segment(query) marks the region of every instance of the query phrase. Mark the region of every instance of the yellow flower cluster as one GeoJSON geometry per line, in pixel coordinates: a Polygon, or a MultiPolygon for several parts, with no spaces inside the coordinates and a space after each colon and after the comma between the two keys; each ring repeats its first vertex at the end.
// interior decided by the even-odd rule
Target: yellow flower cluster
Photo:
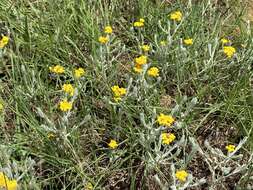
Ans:
{"type": "Polygon", "coordinates": [[[236,49],[234,47],[230,46],[224,46],[223,49],[224,54],[229,58],[230,58],[236,53],[236,49]]]}
{"type": "Polygon", "coordinates": [[[0,189],[13,190],[17,190],[18,186],[17,181],[15,180],[10,180],[6,175],[5,176],[3,172],[0,172],[0,189]]]}
{"type": "Polygon", "coordinates": [[[147,64],[147,56],[143,55],[140,56],[136,58],[135,57],[135,62],[134,71],[138,73],[141,73],[143,69],[142,68],[143,65],[147,64]]]}
{"type": "Polygon", "coordinates": [[[184,170],[178,170],[175,175],[178,180],[182,182],[185,182],[189,174],[184,170]]]}
{"type": "Polygon", "coordinates": [[[140,18],[139,21],[134,22],[134,27],[143,27],[145,22],[146,21],[142,18],[140,18]]]}
{"type": "Polygon", "coordinates": [[[191,38],[186,39],[184,40],[184,44],[188,45],[192,45],[193,43],[193,39],[191,38]]]}
{"type": "Polygon", "coordinates": [[[150,50],[150,46],[148,45],[142,45],[142,47],[141,47],[144,52],[148,52],[150,50]]]}
{"type": "Polygon", "coordinates": [[[169,16],[171,20],[173,20],[178,21],[178,22],[182,20],[182,13],[179,11],[174,11],[176,12],[172,12],[169,16]]]}
{"type": "Polygon", "coordinates": [[[9,37],[7,36],[3,36],[1,40],[0,41],[0,49],[4,48],[8,43],[9,41],[9,37]]]}
{"type": "MultiPolygon", "coordinates": [[[[98,41],[102,44],[106,44],[109,40],[109,36],[108,35],[106,36],[100,36],[98,39],[98,41]]],[[[106,26],[104,29],[104,33],[106,34],[110,34],[113,33],[113,30],[111,26],[106,26]]]]}
{"type": "Polygon", "coordinates": [[[232,152],[234,152],[236,147],[235,145],[230,145],[232,144],[228,145],[227,144],[226,148],[229,153],[232,152]]]}
{"type": "Polygon", "coordinates": [[[151,67],[147,72],[148,75],[152,77],[158,77],[159,75],[159,69],[156,67],[151,67]]]}
{"type": "Polygon", "coordinates": [[[84,77],[85,71],[84,69],[80,67],[80,68],[74,70],[74,74],[75,78],[79,79],[79,77],[80,79],[83,75],[84,77]]]}
{"type": "Polygon", "coordinates": [[[232,42],[228,39],[224,38],[223,39],[222,37],[221,42],[223,44],[227,44],[232,42]]]}
{"type": "Polygon", "coordinates": [[[172,133],[163,133],[161,134],[162,142],[162,143],[168,145],[173,142],[176,138],[176,136],[172,133]]]}
{"type": "Polygon", "coordinates": [[[116,149],[118,146],[118,145],[117,141],[111,139],[109,143],[108,142],[108,146],[112,149],[116,149]]]}
{"type": "Polygon", "coordinates": [[[116,85],[114,86],[112,86],[111,89],[114,95],[114,100],[117,102],[121,100],[121,97],[125,95],[126,93],[126,89],[118,86],[116,85]]]}
{"type": "Polygon", "coordinates": [[[63,91],[71,96],[75,95],[74,94],[75,89],[74,88],[71,84],[64,84],[62,88],[63,91]]]}
{"type": "Polygon", "coordinates": [[[170,127],[174,122],[176,120],[170,115],[166,115],[162,113],[159,113],[161,114],[157,117],[157,121],[159,125],[164,126],[170,127]]]}
{"type": "Polygon", "coordinates": [[[53,67],[49,67],[49,70],[53,73],[57,74],[61,74],[65,72],[65,71],[64,67],[60,66],[61,65],[57,65],[53,67]]]}
{"type": "Polygon", "coordinates": [[[61,101],[59,105],[60,110],[64,112],[66,112],[72,109],[72,103],[68,101],[66,100],[68,99],[65,99],[61,101]]]}

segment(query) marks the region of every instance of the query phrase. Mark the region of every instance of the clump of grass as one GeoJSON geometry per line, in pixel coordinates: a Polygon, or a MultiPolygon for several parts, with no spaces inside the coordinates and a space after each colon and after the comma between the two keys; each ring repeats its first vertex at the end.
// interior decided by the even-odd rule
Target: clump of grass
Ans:
{"type": "Polygon", "coordinates": [[[10,179],[16,180],[19,189],[169,189],[213,189],[217,188],[226,189],[237,187],[249,188],[252,177],[252,102],[252,42],[251,28],[244,23],[243,16],[231,17],[234,10],[232,3],[221,5],[214,1],[188,2],[176,1],[172,4],[165,1],[94,1],[34,2],[1,0],[0,15],[2,19],[1,34],[9,38],[9,42],[0,48],[1,71],[1,123],[0,170],[10,179]],[[239,28],[240,34],[234,33],[239,28]]]}

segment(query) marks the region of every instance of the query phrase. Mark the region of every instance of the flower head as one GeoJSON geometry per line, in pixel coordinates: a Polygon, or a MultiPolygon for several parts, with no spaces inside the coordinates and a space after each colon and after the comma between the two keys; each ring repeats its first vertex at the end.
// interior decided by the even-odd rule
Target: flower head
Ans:
{"type": "Polygon", "coordinates": [[[88,182],[85,186],[85,190],[93,190],[93,186],[91,182],[88,182]]]}
{"type": "Polygon", "coordinates": [[[85,70],[84,69],[80,67],[80,68],[74,70],[74,75],[76,79],[77,77],[77,79],[81,77],[85,74],[85,70]]]}
{"type": "Polygon", "coordinates": [[[142,65],[136,64],[133,69],[136,73],[141,73],[143,70],[142,65]]]}
{"type": "Polygon", "coordinates": [[[8,43],[9,41],[9,37],[7,36],[3,36],[1,40],[0,41],[0,48],[4,48],[8,43]]]}
{"type": "Polygon", "coordinates": [[[142,55],[139,57],[135,58],[135,63],[139,65],[143,65],[147,63],[147,56],[142,55]]]}
{"type": "Polygon", "coordinates": [[[3,189],[13,190],[17,190],[18,186],[17,181],[15,180],[9,180],[9,179],[8,177],[3,174],[5,173],[0,172],[0,189],[5,188],[3,189]]]}
{"type": "Polygon", "coordinates": [[[236,147],[235,145],[230,145],[232,144],[228,145],[227,144],[226,148],[229,153],[232,152],[234,152],[236,147]]]}
{"type": "Polygon", "coordinates": [[[182,20],[182,13],[179,11],[174,11],[176,12],[172,12],[169,16],[171,20],[180,21],[182,20]]]}
{"type": "Polygon", "coordinates": [[[106,36],[100,36],[98,39],[98,41],[102,44],[106,44],[109,40],[110,39],[106,36]]]}
{"type": "Polygon", "coordinates": [[[184,170],[178,170],[175,175],[178,180],[182,182],[185,182],[189,174],[184,170]]]}
{"type": "Polygon", "coordinates": [[[126,89],[124,88],[118,87],[120,86],[114,85],[116,86],[112,86],[111,89],[115,97],[120,97],[125,95],[126,93],[126,89]]]}
{"type": "Polygon", "coordinates": [[[111,26],[107,26],[104,28],[104,32],[107,34],[111,34],[113,31],[112,27],[111,26]]]}
{"type": "Polygon", "coordinates": [[[108,142],[108,146],[112,149],[114,149],[118,147],[118,143],[114,140],[111,139],[109,143],[108,142]]]}
{"type": "Polygon", "coordinates": [[[166,115],[162,113],[159,113],[161,114],[157,117],[157,121],[159,125],[170,127],[174,122],[176,120],[170,115],[166,115]]]}
{"type": "Polygon", "coordinates": [[[193,43],[193,39],[191,38],[187,38],[189,39],[185,39],[184,42],[186,45],[192,45],[193,43]]]}
{"type": "Polygon", "coordinates": [[[162,142],[163,144],[167,144],[168,145],[173,142],[176,138],[176,136],[172,133],[163,133],[161,134],[162,142]]]}
{"type": "Polygon", "coordinates": [[[49,132],[47,135],[47,138],[50,139],[54,139],[56,136],[53,132],[49,132]]]}
{"type": "Polygon", "coordinates": [[[60,102],[59,106],[60,110],[64,112],[68,111],[72,109],[72,103],[67,101],[65,98],[64,100],[60,102]]]}
{"type": "Polygon", "coordinates": [[[236,53],[236,49],[234,47],[230,46],[224,46],[223,49],[224,55],[225,53],[227,57],[230,58],[236,53]]]}
{"type": "Polygon", "coordinates": [[[159,69],[156,67],[151,67],[147,72],[148,75],[152,77],[158,77],[159,75],[159,69]]]}
{"type": "Polygon", "coordinates": [[[144,52],[148,52],[150,50],[150,46],[148,45],[142,45],[142,47],[141,47],[144,52]]]}
{"type": "Polygon", "coordinates": [[[54,73],[59,74],[61,74],[65,72],[65,71],[64,67],[60,66],[61,65],[57,65],[53,67],[49,67],[49,70],[54,73]]]}
{"type": "Polygon", "coordinates": [[[73,86],[70,84],[64,84],[62,88],[63,91],[71,96],[75,95],[74,94],[74,90],[75,90],[73,86]]]}
{"type": "Polygon", "coordinates": [[[143,27],[144,25],[145,20],[142,18],[140,18],[139,21],[134,22],[134,27],[143,27]]]}
{"type": "Polygon", "coordinates": [[[223,44],[227,44],[232,42],[228,39],[224,38],[223,39],[222,37],[221,42],[223,44]]]}

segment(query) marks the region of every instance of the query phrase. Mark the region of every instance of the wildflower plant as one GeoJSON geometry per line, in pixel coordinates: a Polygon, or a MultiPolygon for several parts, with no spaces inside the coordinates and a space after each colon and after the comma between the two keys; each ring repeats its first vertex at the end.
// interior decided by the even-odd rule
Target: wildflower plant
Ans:
{"type": "Polygon", "coordinates": [[[9,0],[2,0],[0,7],[8,7],[8,11],[0,11],[1,18],[6,19],[0,26],[0,60],[1,64],[0,107],[1,126],[0,135],[0,188],[17,189],[168,189],[176,190],[191,189],[226,189],[238,187],[252,189],[252,117],[252,34],[249,22],[242,22],[239,17],[234,17],[236,9],[229,0],[225,7],[214,1],[176,1],[169,5],[168,1],[126,1],[118,2],[90,1],[72,2],[68,0],[61,3],[45,0],[46,10],[43,3],[22,3],[13,7],[9,0]]]}

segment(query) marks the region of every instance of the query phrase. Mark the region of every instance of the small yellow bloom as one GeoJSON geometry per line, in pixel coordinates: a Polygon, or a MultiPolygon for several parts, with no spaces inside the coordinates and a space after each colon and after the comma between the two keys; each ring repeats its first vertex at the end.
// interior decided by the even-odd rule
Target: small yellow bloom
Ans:
{"type": "Polygon", "coordinates": [[[223,39],[222,37],[221,42],[223,44],[227,44],[232,42],[228,39],[224,38],[223,39]]]}
{"type": "Polygon", "coordinates": [[[157,121],[159,125],[164,126],[170,127],[174,122],[176,120],[170,115],[166,115],[162,113],[159,113],[161,114],[157,117],[157,121]]]}
{"type": "Polygon", "coordinates": [[[159,75],[159,69],[156,67],[151,67],[147,72],[148,75],[152,77],[158,77],[159,75]]]}
{"type": "Polygon", "coordinates": [[[110,140],[110,144],[109,142],[108,145],[111,149],[114,149],[118,147],[118,143],[114,140],[110,140]]]}
{"type": "Polygon", "coordinates": [[[124,88],[120,88],[119,86],[115,85],[116,86],[112,86],[111,89],[113,92],[115,97],[120,97],[125,95],[126,93],[126,89],[124,88]]]}
{"type": "Polygon", "coordinates": [[[71,96],[75,95],[74,94],[75,89],[74,88],[71,84],[64,84],[62,88],[63,91],[71,96]]]}
{"type": "Polygon", "coordinates": [[[139,65],[143,65],[147,63],[147,56],[142,55],[139,57],[135,58],[135,63],[139,65]]]}
{"type": "Polygon", "coordinates": [[[112,27],[111,26],[107,26],[104,28],[104,32],[107,34],[111,34],[113,31],[112,27]]]}
{"type": "Polygon", "coordinates": [[[234,47],[230,46],[224,46],[223,49],[224,55],[225,53],[227,57],[230,58],[236,53],[236,49],[234,47]]]}
{"type": "Polygon", "coordinates": [[[163,144],[167,144],[168,145],[173,142],[176,138],[176,136],[172,133],[163,133],[161,134],[162,142],[163,144]]]}
{"type": "Polygon", "coordinates": [[[117,102],[121,101],[122,98],[120,97],[115,97],[113,98],[115,102],[117,102]]]}
{"type": "Polygon", "coordinates": [[[72,103],[67,101],[65,98],[64,100],[60,102],[59,106],[61,111],[65,112],[71,110],[72,108],[72,103]]]}
{"type": "Polygon", "coordinates": [[[180,11],[176,11],[172,13],[169,15],[169,16],[171,20],[180,21],[182,20],[182,13],[180,11]]]}
{"type": "Polygon", "coordinates": [[[12,190],[16,190],[18,186],[17,181],[15,180],[9,180],[7,176],[5,176],[3,172],[0,172],[0,189],[4,188],[5,189],[12,190]]]}
{"type": "Polygon", "coordinates": [[[108,42],[109,40],[110,39],[106,36],[100,36],[98,40],[101,44],[104,44],[108,42]]]}
{"type": "Polygon", "coordinates": [[[192,45],[193,43],[193,39],[189,38],[190,39],[185,39],[184,42],[186,45],[192,45]]]}
{"type": "Polygon", "coordinates": [[[0,102],[0,110],[1,112],[4,108],[4,105],[0,102]]]}
{"type": "Polygon", "coordinates": [[[234,152],[236,147],[235,145],[227,145],[226,148],[229,153],[232,152],[234,152]]]}
{"type": "Polygon", "coordinates": [[[137,64],[136,64],[133,69],[136,73],[141,73],[143,70],[141,65],[137,64]]]}
{"type": "Polygon", "coordinates": [[[1,40],[0,41],[0,48],[4,48],[8,43],[9,41],[9,37],[7,36],[3,36],[1,40]]]}
{"type": "Polygon", "coordinates": [[[146,21],[142,18],[140,18],[139,21],[140,22],[144,23],[146,21]]]}
{"type": "Polygon", "coordinates": [[[161,47],[162,46],[166,46],[166,42],[167,41],[163,40],[161,41],[160,42],[161,47]]]}
{"type": "Polygon", "coordinates": [[[148,45],[144,45],[141,47],[144,52],[148,52],[150,50],[150,46],[148,45]]]}
{"type": "Polygon", "coordinates": [[[189,174],[184,170],[178,170],[175,175],[178,180],[182,182],[185,182],[189,174]]]}
{"type": "Polygon", "coordinates": [[[54,73],[59,74],[61,74],[65,72],[65,71],[64,67],[60,66],[61,65],[57,65],[53,67],[49,67],[49,70],[54,73]]]}
{"type": "Polygon", "coordinates": [[[93,186],[91,182],[88,182],[85,187],[85,190],[93,190],[93,186]]]}
{"type": "Polygon", "coordinates": [[[144,23],[142,22],[137,21],[135,22],[134,23],[134,27],[143,27],[144,25],[144,23]]]}
{"type": "Polygon", "coordinates": [[[76,79],[77,77],[77,79],[81,77],[85,74],[85,70],[83,68],[79,68],[74,70],[74,75],[76,79]]]}

